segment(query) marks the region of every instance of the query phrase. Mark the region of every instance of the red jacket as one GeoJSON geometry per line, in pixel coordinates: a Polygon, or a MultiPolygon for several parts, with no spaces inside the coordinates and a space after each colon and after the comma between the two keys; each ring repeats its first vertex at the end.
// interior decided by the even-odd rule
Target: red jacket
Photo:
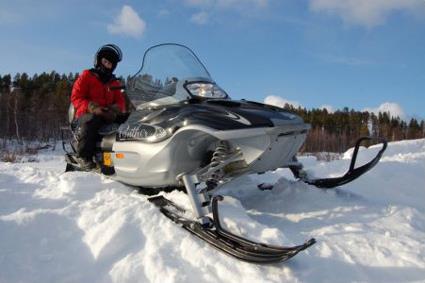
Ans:
{"type": "Polygon", "coordinates": [[[106,107],[115,104],[120,108],[121,112],[125,112],[125,98],[119,89],[111,90],[110,87],[116,87],[121,85],[118,80],[112,80],[105,84],[101,82],[97,75],[89,70],[84,70],[75,82],[73,86],[71,97],[71,101],[75,108],[75,117],[78,118],[88,112],[88,105],[90,101],[95,103],[102,107],[106,107]]]}

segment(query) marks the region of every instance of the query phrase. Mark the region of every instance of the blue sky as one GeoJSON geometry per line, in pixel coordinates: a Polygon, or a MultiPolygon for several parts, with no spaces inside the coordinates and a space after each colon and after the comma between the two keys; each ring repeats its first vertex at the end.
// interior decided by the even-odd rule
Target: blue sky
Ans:
{"type": "Polygon", "coordinates": [[[87,1],[38,1],[0,0],[0,27],[1,31],[0,48],[0,74],[26,72],[31,74],[54,70],[60,73],[78,72],[92,65],[94,52],[104,43],[114,43],[120,46],[124,53],[124,59],[117,69],[117,74],[126,76],[138,70],[143,53],[149,46],[164,42],[177,42],[191,47],[207,67],[215,80],[235,99],[244,98],[278,104],[287,101],[309,108],[325,106],[334,109],[340,109],[345,106],[359,110],[375,110],[379,108],[405,117],[416,116],[425,118],[425,0],[203,0],[87,1]]]}

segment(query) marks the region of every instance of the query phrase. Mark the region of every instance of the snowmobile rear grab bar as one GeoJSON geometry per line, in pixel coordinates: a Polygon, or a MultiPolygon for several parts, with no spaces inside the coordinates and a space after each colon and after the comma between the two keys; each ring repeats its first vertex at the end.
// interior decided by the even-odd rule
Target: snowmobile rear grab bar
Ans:
{"type": "Polygon", "coordinates": [[[375,138],[369,137],[360,137],[356,142],[348,171],[342,176],[338,177],[331,178],[311,179],[306,176],[299,168],[294,167],[290,167],[295,177],[308,184],[313,185],[319,188],[325,189],[329,189],[344,185],[356,179],[374,167],[378,163],[387,147],[387,141],[381,138],[377,140],[382,143],[382,147],[373,159],[367,163],[356,168],[355,167],[360,146],[363,141],[375,140],[375,138]]]}

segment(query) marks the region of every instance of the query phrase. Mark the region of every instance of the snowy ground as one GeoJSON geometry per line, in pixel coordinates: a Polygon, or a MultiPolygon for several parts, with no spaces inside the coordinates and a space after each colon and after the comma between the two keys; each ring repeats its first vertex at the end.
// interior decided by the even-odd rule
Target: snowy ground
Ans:
{"type": "MultiPolygon", "coordinates": [[[[391,143],[380,164],[362,178],[338,190],[324,191],[294,181],[286,170],[258,176],[245,177],[226,186],[219,192],[227,197],[220,207],[225,225],[234,232],[265,242],[286,245],[300,243],[313,236],[318,240],[317,244],[285,263],[263,266],[240,262],[215,250],[173,224],[141,195],[131,188],[99,175],[87,173],[63,173],[65,165],[60,151],[41,153],[36,163],[0,163],[0,283],[27,282],[387,282],[425,282],[425,140],[391,143]],[[272,191],[259,191],[255,185],[265,181],[276,185],[272,191]]],[[[310,171],[320,176],[344,172],[349,159],[318,163],[312,156],[301,159],[310,171]]],[[[188,208],[188,202],[182,192],[172,192],[166,196],[188,208]]],[[[365,160],[376,152],[378,148],[361,151],[361,158],[365,160]]]]}

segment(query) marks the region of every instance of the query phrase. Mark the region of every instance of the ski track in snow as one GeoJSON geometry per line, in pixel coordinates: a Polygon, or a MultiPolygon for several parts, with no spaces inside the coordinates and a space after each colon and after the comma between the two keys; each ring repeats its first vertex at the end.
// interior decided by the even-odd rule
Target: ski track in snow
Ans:
{"type": "MultiPolygon", "coordinates": [[[[288,245],[300,243],[312,237],[316,238],[317,243],[288,262],[270,265],[258,265],[241,262],[217,251],[171,222],[133,188],[96,174],[79,172],[63,173],[65,165],[61,151],[40,153],[37,163],[0,163],[0,283],[27,282],[388,282],[425,282],[425,139],[391,143],[379,164],[363,177],[339,189],[324,191],[295,181],[287,169],[260,175],[243,177],[226,185],[218,193],[225,195],[225,200],[219,205],[224,226],[236,233],[263,242],[288,245]],[[275,184],[272,191],[261,191],[256,188],[262,182],[275,184]]],[[[330,176],[344,173],[349,163],[350,149],[341,161],[319,162],[312,157],[300,157],[308,170],[318,176],[330,176]]],[[[189,202],[182,192],[175,191],[167,194],[168,198],[189,209],[189,202]]],[[[366,162],[379,150],[379,146],[360,150],[359,162],[366,162]]]]}

